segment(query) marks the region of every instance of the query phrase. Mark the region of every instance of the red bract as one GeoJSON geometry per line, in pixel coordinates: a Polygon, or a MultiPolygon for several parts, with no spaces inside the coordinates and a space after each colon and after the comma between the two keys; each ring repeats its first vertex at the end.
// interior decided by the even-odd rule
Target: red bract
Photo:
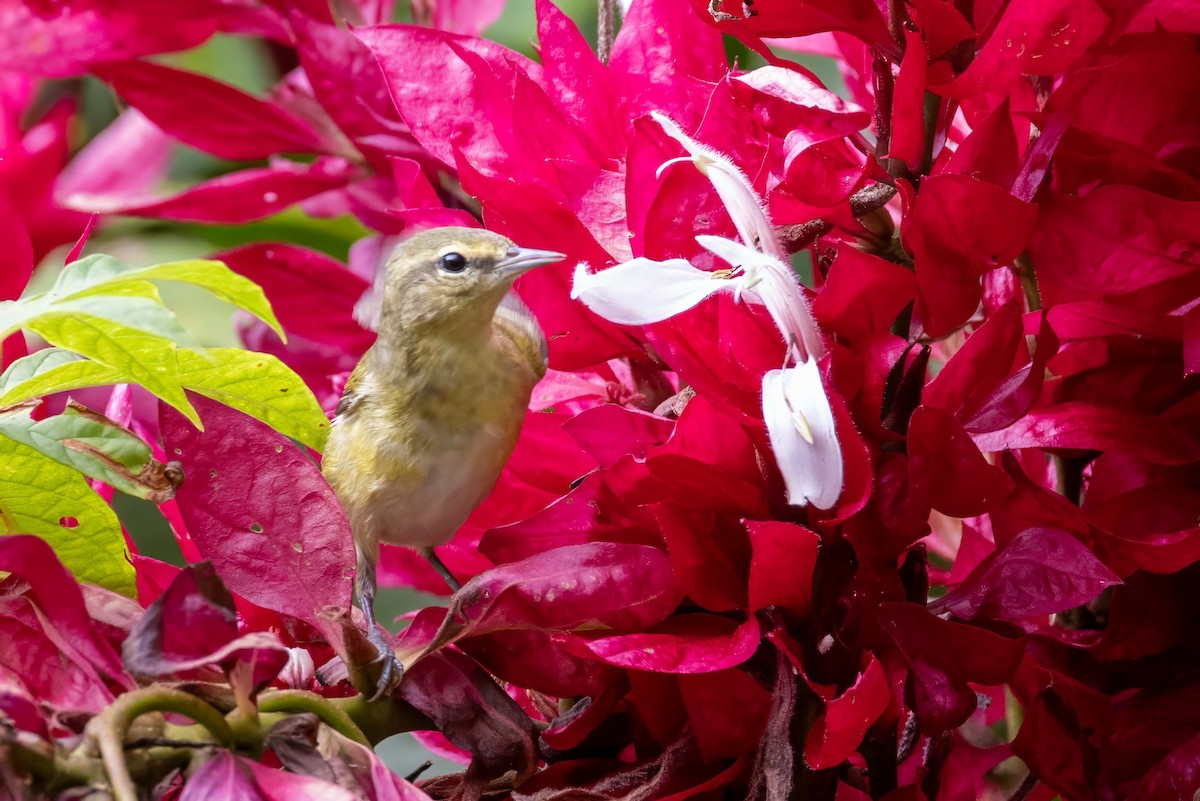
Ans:
{"type": "Polygon", "coordinates": [[[192,401],[207,429],[201,434],[183,416],[166,406],[159,409],[167,452],[181,463],[186,480],[177,497],[184,521],[201,554],[210,559],[225,586],[255,604],[320,626],[319,611],[328,606],[349,608],[353,558],[348,526],[335,496],[311,460],[286,437],[240,413],[213,401],[193,396],[192,401]]]}
{"type": "Polygon", "coordinates": [[[133,58],[154,53],[185,49],[200,44],[217,30],[220,12],[220,3],[190,3],[176,9],[175,25],[159,25],[159,15],[167,9],[160,0],[136,0],[127,4],[121,0],[103,0],[67,5],[47,0],[43,2],[6,2],[0,10],[0,31],[4,32],[3,53],[0,68],[56,77],[73,75],[86,70],[91,64],[133,58]]]}
{"type": "Polygon", "coordinates": [[[1086,603],[1101,594],[1103,589],[1121,583],[1083,544],[1066,533],[1049,529],[1030,529],[1018,535],[1003,548],[984,559],[959,586],[942,598],[936,606],[964,619],[986,618],[1012,620],[1061,612],[1086,603]]]}
{"type": "Polygon", "coordinates": [[[259,100],[236,89],[196,74],[144,62],[120,62],[97,68],[96,74],[112,86],[121,97],[167,133],[185,143],[226,159],[237,160],[264,159],[278,153],[326,152],[327,145],[310,125],[271,103],[259,100]]]}
{"type": "Polygon", "coordinates": [[[266,168],[258,168],[229,173],[173,196],[160,199],[149,199],[143,196],[131,197],[100,197],[86,196],[76,201],[81,208],[102,212],[211,223],[245,222],[269,216],[297,203],[329,191],[342,188],[355,177],[355,169],[342,159],[332,157],[306,166],[281,160],[266,168]]]}
{"type": "Polygon", "coordinates": [[[152,603],[129,632],[123,647],[124,663],[132,673],[142,676],[187,675],[203,668],[219,667],[228,677],[236,692],[248,697],[274,679],[287,660],[287,651],[276,638],[260,632],[237,636],[237,618],[233,599],[208,563],[200,563],[181,572],[163,594],[152,603]]]}

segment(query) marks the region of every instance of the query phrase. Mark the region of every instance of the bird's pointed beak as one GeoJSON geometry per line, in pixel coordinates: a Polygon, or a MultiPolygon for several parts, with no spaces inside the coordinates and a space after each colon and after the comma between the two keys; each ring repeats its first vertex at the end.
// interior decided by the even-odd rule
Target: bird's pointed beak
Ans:
{"type": "Polygon", "coordinates": [[[496,265],[496,271],[504,277],[514,279],[534,268],[563,260],[567,256],[558,252],[518,247],[510,249],[505,257],[496,265]]]}

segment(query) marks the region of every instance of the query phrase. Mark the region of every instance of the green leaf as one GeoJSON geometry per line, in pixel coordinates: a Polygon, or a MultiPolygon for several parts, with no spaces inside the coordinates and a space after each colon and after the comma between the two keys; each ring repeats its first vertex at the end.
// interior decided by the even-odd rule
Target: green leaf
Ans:
{"type": "Polygon", "coordinates": [[[5,466],[0,472],[0,529],[5,533],[28,533],[42,537],[51,545],[66,567],[81,581],[97,584],[129,596],[136,592],[134,572],[127,556],[124,538],[116,516],[108,505],[90,489],[85,479],[77,472],[46,457],[27,445],[0,436],[0,462],[5,466]]]}
{"type": "Polygon", "coordinates": [[[204,288],[217,297],[252,314],[269,325],[284,338],[284,333],[260,287],[244,277],[234,272],[221,262],[210,260],[188,260],[143,267],[133,267],[110,256],[96,255],[79,260],[62,271],[48,296],[67,300],[96,295],[134,295],[146,297],[144,288],[131,289],[129,285],[143,284],[152,280],[167,280],[192,284],[204,288]]]}
{"type": "MultiPolygon", "coordinates": [[[[139,284],[151,288],[154,298],[143,297],[136,294],[121,296],[84,295],[80,297],[55,301],[45,296],[15,303],[15,314],[4,316],[5,327],[0,336],[6,336],[20,329],[34,330],[44,319],[66,315],[86,315],[102,318],[125,327],[135,328],[187,347],[199,348],[198,344],[178,322],[173,313],[162,305],[155,288],[146,282],[131,282],[130,287],[136,290],[139,284]]],[[[74,351],[79,349],[65,345],[74,351]]]]}
{"type": "Polygon", "coordinates": [[[16,361],[0,376],[0,407],[13,405],[23,401],[59,392],[88,387],[130,382],[132,380],[119,370],[81,357],[71,351],[50,346],[16,361]]]}
{"type": "Polygon", "coordinates": [[[92,478],[100,480],[127,494],[159,502],[167,500],[174,496],[174,488],[166,475],[165,466],[155,460],[150,446],[131,431],[106,418],[72,402],[62,414],[37,421],[30,416],[35,404],[0,411],[0,435],[34,448],[45,455],[92,478]]]}
{"type": "Polygon", "coordinates": [[[215,348],[207,351],[205,356],[183,350],[178,351],[180,380],[186,388],[246,413],[288,436],[318,451],[323,451],[329,428],[329,422],[315,397],[299,376],[274,356],[232,348],[215,348]]]}
{"type": "Polygon", "coordinates": [[[170,280],[193,284],[204,288],[217,297],[248,312],[267,324],[286,342],[286,335],[261,288],[255,283],[231,270],[223,262],[210,260],[189,260],[158,265],[146,268],[139,273],[139,277],[152,280],[170,280]]]}
{"type": "MultiPolygon", "coordinates": [[[[187,399],[180,381],[176,353],[181,353],[170,340],[96,316],[81,314],[54,314],[42,315],[28,327],[53,345],[71,349],[102,364],[120,371],[129,382],[138,384],[177,409],[200,428],[199,417],[187,399]]],[[[194,358],[203,361],[205,356],[193,353],[194,358]]]]}
{"type": "Polygon", "coordinates": [[[168,336],[184,346],[195,347],[170,312],[163,307],[157,289],[150,281],[172,281],[192,284],[205,289],[217,297],[254,315],[269,325],[284,339],[284,333],[261,288],[218,261],[204,260],[189,260],[142,267],[132,266],[108,255],[92,255],[76,261],[62,270],[49,291],[18,300],[0,303],[0,336],[5,336],[23,327],[28,328],[43,315],[59,312],[76,311],[95,315],[136,327],[150,325],[146,330],[168,336]],[[156,316],[145,307],[159,309],[156,316]],[[129,317],[136,314],[140,322],[133,322],[129,317]]]}

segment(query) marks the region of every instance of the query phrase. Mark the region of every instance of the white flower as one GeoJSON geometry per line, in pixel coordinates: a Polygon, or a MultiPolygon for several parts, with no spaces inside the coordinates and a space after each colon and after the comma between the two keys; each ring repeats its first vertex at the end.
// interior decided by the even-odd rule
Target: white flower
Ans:
{"type": "Polygon", "coordinates": [[[843,459],[836,435],[833,414],[821,383],[821,377],[815,358],[796,366],[767,372],[763,379],[763,413],[772,447],[784,478],[790,503],[801,506],[808,502],[821,509],[829,509],[835,504],[841,492],[843,477],[843,459]]]}
{"type": "Polygon", "coordinates": [[[741,274],[742,285],[735,289],[735,297],[739,299],[748,293],[750,299],[764,304],[790,347],[798,348],[797,361],[823,356],[824,348],[817,326],[804,296],[791,268],[775,256],[757,251],[742,244],[722,237],[701,234],[696,239],[703,247],[734,266],[735,272],[741,274]]]}
{"type": "Polygon", "coordinates": [[[288,660],[278,676],[289,688],[306,690],[310,688],[315,675],[315,668],[313,658],[305,648],[288,648],[288,660]]]}
{"type": "Polygon", "coordinates": [[[745,174],[726,157],[687,136],[672,119],[654,110],[650,115],[668,135],[684,146],[690,155],[669,160],[660,166],[657,172],[658,177],[671,165],[682,162],[691,162],[713,185],[729,212],[741,238],[747,246],[780,257],[783,253],[763,205],[745,174]]]}
{"type": "Polygon", "coordinates": [[[620,324],[641,325],[662,321],[690,309],[721,289],[733,291],[735,299],[764,304],[788,344],[782,369],[769,371],[763,378],[763,410],[768,432],[792,504],[829,509],[836,503],[843,483],[843,461],[830,405],[821,382],[817,361],[824,352],[819,331],[760,200],[746,176],[726,157],[686,136],[673,121],[656,111],[650,114],[690,155],[665,162],[658,173],[678,162],[691,162],[710,180],[729,212],[742,242],[708,234],[695,237],[700,245],[731,265],[730,269],[706,273],[683,259],[660,261],[640,257],[594,274],[583,264],[576,266],[572,294],[600,316],[620,324]]]}

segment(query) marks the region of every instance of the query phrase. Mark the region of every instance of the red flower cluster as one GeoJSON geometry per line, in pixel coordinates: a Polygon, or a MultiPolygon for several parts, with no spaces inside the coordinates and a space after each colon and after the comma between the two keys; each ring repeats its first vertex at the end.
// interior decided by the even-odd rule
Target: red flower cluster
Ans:
{"type": "MultiPolygon", "coordinates": [[[[251,243],[218,256],[263,287],[290,337],[286,347],[262,324],[245,330],[246,344],[284,358],[328,406],[371,337],[354,315],[394,237],[424,226],[482,223],[524,245],[567,252],[569,261],[522,277],[517,289],[548,335],[551,372],[538,390],[515,453],[495,490],[441,556],[467,583],[447,607],[421,610],[396,643],[407,674],[397,694],[472,758],[466,775],[424,784],[429,796],[507,794],[516,799],[694,798],[813,799],[1190,799],[1200,786],[1200,677],[1194,668],[1199,610],[1188,587],[1200,568],[1200,104],[1200,11],[1160,0],[634,1],[605,63],[551,0],[537,0],[539,62],[477,36],[495,4],[422,3],[422,11],[462,32],[387,23],[388,2],[334,3],[355,25],[339,26],[323,2],[180,1],[171,29],[145,25],[144,1],[28,2],[0,9],[9,36],[2,66],[51,77],[91,70],[132,107],[110,135],[169,137],[228,160],[259,162],[168,197],[146,197],[143,171],[77,185],[58,178],[63,208],[213,223],[250,222],[297,203],[313,217],[350,213],[378,233],[355,246],[348,265],[289,243],[251,243]],[[661,166],[688,154],[652,113],[741,170],[765,206],[782,248],[812,269],[806,296],[825,342],[819,368],[844,466],[841,491],[826,510],[788,503],[788,466],[764,419],[763,378],[789,348],[767,307],[722,292],[641,327],[613,323],[571,298],[573,266],[674,259],[729,274],[697,234],[734,240],[745,227],[701,171],[661,166]],[[264,36],[298,63],[266,99],[140,57],[197,43],[217,30],[264,36]],[[782,47],[836,58],[851,102],[776,53],[782,47]],[[732,35],[768,61],[750,72],[730,68],[721,34],[732,35]]],[[[168,409],[159,421],[167,455],[182,462],[187,481],[167,510],[190,558],[209,560],[233,596],[200,566],[181,573],[135,556],[145,611],[72,581],[33,540],[0,539],[2,623],[20,649],[0,648],[0,709],[20,732],[44,738],[76,733],[138,677],[221,671],[239,700],[276,681],[292,646],[292,685],[321,689],[293,662],[339,655],[351,666],[364,643],[347,621],[353,556],[346,524],[318,469],[279,434],[213,402],[197,402],[205,434],[168,409]],[[179,641],[185,605],[206,635],[179,641]]],[[[222,756],[191,782],[241,781],[275,799],[293,779],[222,756]]],[[[385,552],[381,578],[435,590],[439,580],[413,553],[385,552]]],[[[38,231],[37,202],[0,199],[4,230],[38,231]]],[[[359,786],[378,799],[418,792],[369,768],[359,786]]],[[[10,297],[24,287],[31,257],[22,249],[0,283],[10,297]]],[[[33,130],[5,152],[36,154],[33,130]]]]}

